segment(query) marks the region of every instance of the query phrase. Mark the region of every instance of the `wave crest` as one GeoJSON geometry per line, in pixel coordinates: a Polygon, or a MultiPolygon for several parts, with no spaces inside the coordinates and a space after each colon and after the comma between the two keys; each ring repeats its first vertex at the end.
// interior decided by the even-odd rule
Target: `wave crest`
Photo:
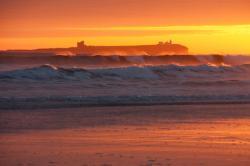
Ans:
{"type": "Polygon", "coordinates": [[[0,72],[0,79],[20,79],[43,80],[52,80],[56,79],[75,80],[98,79],[168,79],[180,79],[187,78],[185,79],[199,78],[210,79],[219,78],[228,79],[232,78],[236,79],[240,76],[244,76],[244,78],[250,76],[250,65],[231,66],[212,66],[208,65],[190,66],[167,65],[161,66],[142,66],[144,67],[136,66],[127,67],[111,68],[92,69],[74,68],[64,68],[58,67],[51,65],[42,65],[42,66],[24,69],[15,70],[4,72],[0,72]],[[248,73],[248,75],[245,74],[248,73]]]}

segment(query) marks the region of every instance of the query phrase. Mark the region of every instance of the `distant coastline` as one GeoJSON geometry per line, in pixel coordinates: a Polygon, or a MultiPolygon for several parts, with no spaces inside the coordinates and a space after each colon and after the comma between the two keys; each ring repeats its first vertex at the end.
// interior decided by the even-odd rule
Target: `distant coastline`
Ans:
{"type": "Polygon", "coordinates": [[[11,52],[32,53],[42,53],[47,54],[66,55],[70,56],[71,55],[187,55],[188,53],[188,49],[186,46],[179,44],[173,44],[171,40],[168,42],[159,42],[158,44],[152,45],[142,45],[120,46],[96,46],[86,45],[84,41],[77,42],[77,43],[76,47],[62,48],[45,48],[41,49],[25,50],[6,50],[7,52],[11,52]]]}

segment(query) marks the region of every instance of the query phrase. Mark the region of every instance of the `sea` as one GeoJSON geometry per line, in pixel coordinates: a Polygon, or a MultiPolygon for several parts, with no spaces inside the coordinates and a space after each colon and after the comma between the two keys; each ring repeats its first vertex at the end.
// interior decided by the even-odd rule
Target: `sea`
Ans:
{"type": "Polygon", "coordinates": [[[169,55],[161,56],[129,55],[125,56],[119,55],[112,55],[108,56],[98,55],[94,56],[86,55],[60,55],[44,53],[16,52],[1,51],[0,54],[0,109],[26,109],[79,107],[86,106],[108,106],[167,105],[218,104],[250,104],[250,56],[238,55],[169,55]]]}

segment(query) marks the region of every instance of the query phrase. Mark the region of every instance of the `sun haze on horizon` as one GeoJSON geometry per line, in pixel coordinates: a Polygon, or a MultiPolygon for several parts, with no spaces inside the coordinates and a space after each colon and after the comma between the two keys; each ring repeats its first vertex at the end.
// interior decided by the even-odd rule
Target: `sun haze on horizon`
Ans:
{"type": "Polygon", "coordinates": [[[175,42],[188,46],[191,53],[196,53],[205,54],[209,53],[232,54],[250,54],[250,14],[249,10],[250,0],[146,0],[61,0],[45,1],[31,0],[24,1],[14,0],[0,0],[1,4],[0,9],[0,18],[1,22],[0,29],[0,49],[27,49],[57,47],[67,47],[74,46],[76,41],[85,40],[88,45],[126,45],[153,44],[159,41],[166,41],[171,39],[175,42]]]}

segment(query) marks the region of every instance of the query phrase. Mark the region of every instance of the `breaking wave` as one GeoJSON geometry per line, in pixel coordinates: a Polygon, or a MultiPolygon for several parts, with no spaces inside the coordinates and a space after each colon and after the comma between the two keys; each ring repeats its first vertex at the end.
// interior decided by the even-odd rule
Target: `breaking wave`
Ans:
{"type": "Polygon", "coordinates": [[[230,55],[164,55],[160,56],[140,55],[134,55],[124,56],[120,55],[106,56],[101,55],[93,56],[84,55],[73,56],[69,55],[67,56],[63,55],[63,56],[52,54],[39,53],[15,52],[16,53],[8,52],[0,52],[0,71],[1,69],[1,65],[9,66],[9,65],[22,67],[23,65],[28,66],[32,66],[36,65],[37,66],[45,64],[50,64],[55,66],[68,67],[75,67],[73,66],[80,67],[114,67],[129,66],[138,65],[142,66],[153,65],[163,65],[176,64],[185,66],[188,65],[206,65],[210,64],[217,65],[227,65],[232,66],[246,64],[250,63],[250,56],[230,55]]]}
{"type": "Polygon", "coordinates": [[[126,80],[135,79],[151,79],[155,80],[160,79],[160,80],[181,79],[200,79],[223,80],[247,80],[250,76],[250,65],[246,65],[232,66],[217,66],[209,65],[187,66],[172,65],[150,66],[133,66],[127,67],[105,68],[90,69],[82,68],[66,68],[58,67],[51,65],[44,65],[36,67],[30,68],[7,71],[0,72],[0,79],[9,79],[42,80],[72,80],[107,79],[128,79],[126,80]]]}
{"type": "Polygon", "coordinates": [[[127,57],[117,56],[103,57],[105,56],[85,57],[38,57],[28,57],[0,58],[0,109],[12,109],[57,108],[91,106],[139,105],[170,104],[228,104],[232,103],[239,104],[250,103],[250,64],[244,64],[249,62],[250,57],[195,56],[169,56],[155,57],[133,56],[127,57]]]}

